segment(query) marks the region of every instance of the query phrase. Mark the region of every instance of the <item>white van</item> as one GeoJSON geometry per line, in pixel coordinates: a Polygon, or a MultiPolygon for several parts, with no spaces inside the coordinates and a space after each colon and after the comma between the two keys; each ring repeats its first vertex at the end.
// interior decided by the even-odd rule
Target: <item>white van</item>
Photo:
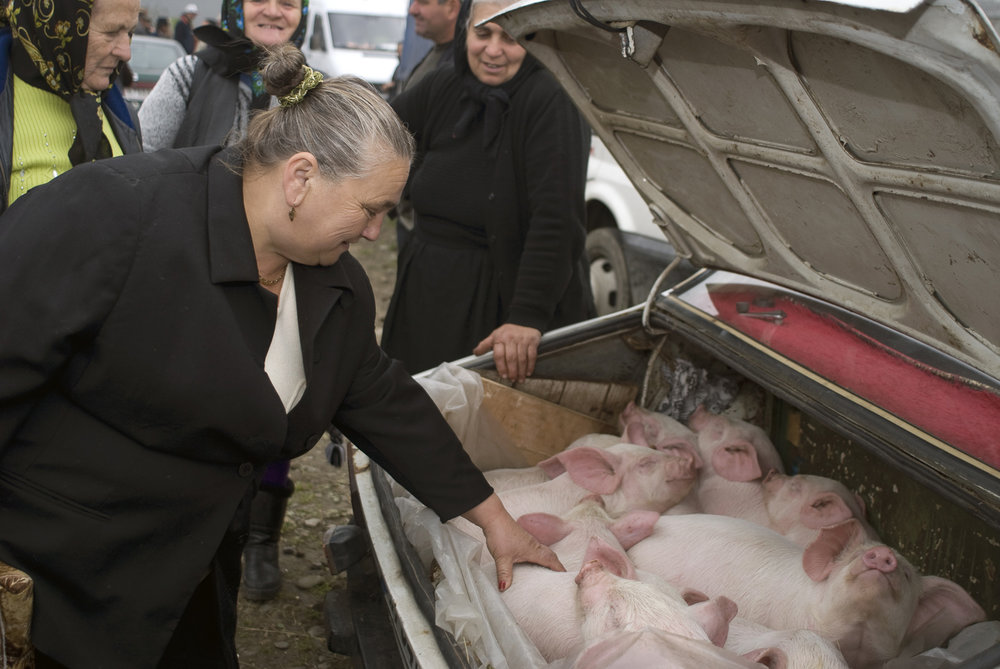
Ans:
{"type": "Polygon", "coordinates": [[[403,39],[409,2],[405,0],[311,0],[306,34],[303,49],[309,65],[330,76],[349,74],[363,78],[377,87],[391,80],[398,63],[398,47],[403,39]]]}

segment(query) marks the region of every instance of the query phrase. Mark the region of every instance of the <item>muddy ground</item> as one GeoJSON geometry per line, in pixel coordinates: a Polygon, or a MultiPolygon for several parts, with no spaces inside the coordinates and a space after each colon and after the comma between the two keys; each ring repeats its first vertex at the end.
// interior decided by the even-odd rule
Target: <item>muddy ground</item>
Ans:
{"type": "MultiPolygon", "coordinates": [[[[322,603],[328,590],[346,588],[345,575],[332,576],[327,567],[323,553],[323,534],[330,526],[348,524],[352,516],[347,470],[330,465],[322,442],[305,456],[293,461],[291,474],[296,486],[286,514],[281,545],[280,565],[283,573],[282,589],[276,599],[265,604],[240,600],[238,615],[237,645],[242,669],[347,669],[354,666],[351,658],[328,651],[322,603]]],[[[361,261],[370,277],[378,305],[376,328],[378,337],[395,278],[396,242],[395,227],[390,222],[385,225],[378,242],[363,242],[352,247],[351,253],[361,261]]]]}

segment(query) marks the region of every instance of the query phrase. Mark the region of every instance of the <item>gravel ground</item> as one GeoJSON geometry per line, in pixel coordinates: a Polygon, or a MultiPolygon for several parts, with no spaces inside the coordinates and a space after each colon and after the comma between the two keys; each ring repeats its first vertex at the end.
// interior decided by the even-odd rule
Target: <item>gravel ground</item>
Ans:
{"type": "MultiPolygon", "coordinates": [[[[292,462],[291,475],[297,488],[289,503],[282,535],[280,563],[283,574],[282,590],[276,599],[263,604],[240,599],[238,614],[237,646],[242,669],[348,669],[354,666],[350,657],[331,653],[327,647],[323,603],[327,591],[346,588],[345,575],[332,575],[327,567],[323,551],[323,534],[329,526],[348,524],[352,517],[347,469],[331,466],[326,457],[323,441],[308,453],[292,462]]],[[[382,323],[395,278],[396,234],[394,225],[387,223],[376,243],[362,242],[350,250],[363,264],[372,283],[378,305],[376,332],[380,338],[382,323]]]]}

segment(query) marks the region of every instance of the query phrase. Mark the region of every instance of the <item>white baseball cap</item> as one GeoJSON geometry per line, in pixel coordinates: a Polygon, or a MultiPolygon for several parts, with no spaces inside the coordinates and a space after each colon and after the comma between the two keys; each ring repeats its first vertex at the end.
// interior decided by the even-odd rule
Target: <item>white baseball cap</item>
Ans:
{"type": "Polygon", "coordinates": [[[188,3],[184,8],[183,13],[186,14],[190,13],[191,14],[198,14],[198,9],[197,5],[193,3],[188,3]]]}

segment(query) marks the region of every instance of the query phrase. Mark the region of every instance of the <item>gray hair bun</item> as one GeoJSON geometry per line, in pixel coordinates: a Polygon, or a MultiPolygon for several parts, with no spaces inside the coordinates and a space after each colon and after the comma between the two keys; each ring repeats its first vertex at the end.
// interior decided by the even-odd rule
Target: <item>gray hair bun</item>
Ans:
{"type": "Polygon", "coordinates": [[[287,42],[268,49],[262,62],[260,71],[265,89],[270,94],[280,98],[290,93],[303,79],[305,72],[304,67],[306,63],[304,54],[294,45],[287,42]]]}

